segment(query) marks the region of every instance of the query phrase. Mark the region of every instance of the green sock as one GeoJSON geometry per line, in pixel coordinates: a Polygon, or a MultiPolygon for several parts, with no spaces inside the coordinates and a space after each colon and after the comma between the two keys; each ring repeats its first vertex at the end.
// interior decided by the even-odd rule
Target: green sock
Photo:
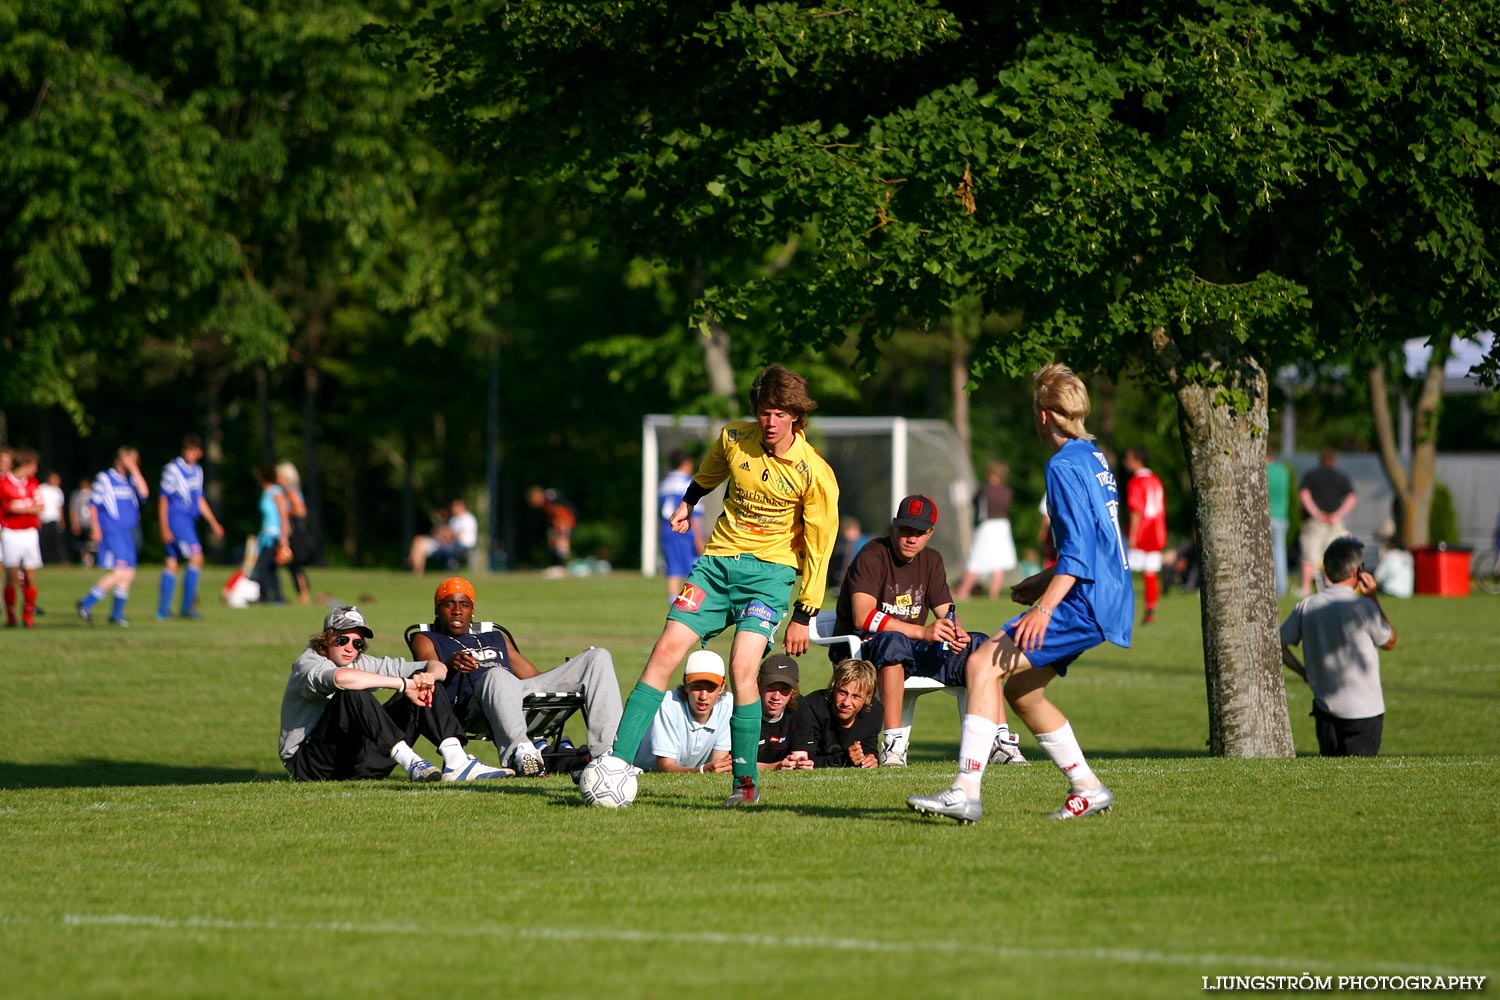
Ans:
{"type": "Polygon", "coordinates": [[[642,742],[666,694],[639,680],[626,701],[613,747],[613,754],[632,764],[642,742]]]}
{"type": "Polygon", "coordinates": [[[730,724],[732,745],[733,771],[736,782],[746,776],[756,781],[759,740],[761,735],[762,703],[758,701],[743,705],[737,704],[733,711],[730,724]]]}

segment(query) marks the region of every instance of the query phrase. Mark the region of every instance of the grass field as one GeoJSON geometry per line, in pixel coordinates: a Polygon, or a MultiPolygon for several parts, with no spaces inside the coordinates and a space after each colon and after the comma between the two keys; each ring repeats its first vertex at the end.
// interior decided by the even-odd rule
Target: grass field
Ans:
{"type": "MultiPolygon", "coordinates": [[[[1041,819],[1063,800],[1064,782],[1022,734],[1033,767],[992,769],[985,778],[985,820],[973,828],[914,816],[903,799],[947,786],[958,739],[954,701],[938,694],[921,701],[910,769],[771,775],[758,810],[724,811],[725,778],[648,775],[635,807],[618,813],[584,808],[567,777],[434,787],[393,780],[347,785],[293,785],[275,758],[279,699],[291,662],[320,623],[322,608],[224,609],[214,601],[225,571],[206,574],[205,621],[154,623],[156,568],[138,580],[128,631],[82,625],[70,610],[93,577],[78,569],[44,571],[40,628],[0,631],[0,839],[1,996],[854,997],[1176,996],[1201,993],[1204,975],[1500,974],[1500,759],[1500,597],[1390,602],[1402,644],[1385,656],[1386,757],[1336,761],[1316,758],[1306,686],[1289,676],[1289,701],[1299,757],[1275,762],[1209,759],[1196,599],[1165,597],[1158,625],[1138,632],[1134,650],[1096,649],[1052,690],[1118,801],[1113,814],[1072,824],[1041,819]]],[[[503,620],[543,667],[589,644],[611,648],[627,691],[662,623],[661,582],[619,576],[548,581],[522,575],[479,579],[479,616],[503,620]]],[[[400,655],[403,626],[429,617],[435,576],[316,571],[313,586],[362,605],[377,633],[372,652],[400,655]]],[[[993,628],[1011,608],[975,599],[961,609],[970,628],[993,628]]],[[[821,655],[803,657],[804,691],[827,680],[821,655]]]]}

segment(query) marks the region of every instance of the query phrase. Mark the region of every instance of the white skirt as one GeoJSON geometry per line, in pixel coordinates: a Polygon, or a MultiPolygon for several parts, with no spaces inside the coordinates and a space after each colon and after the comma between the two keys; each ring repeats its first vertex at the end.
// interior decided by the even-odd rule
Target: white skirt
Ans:
{"type": "Polygon", "coordinates": [[[968,572],[983,575],[1011,570],[1017,567],[1017,557],[1010,523],[1007,517],[983,520],[976,529],[967,566],[968,572]]]}

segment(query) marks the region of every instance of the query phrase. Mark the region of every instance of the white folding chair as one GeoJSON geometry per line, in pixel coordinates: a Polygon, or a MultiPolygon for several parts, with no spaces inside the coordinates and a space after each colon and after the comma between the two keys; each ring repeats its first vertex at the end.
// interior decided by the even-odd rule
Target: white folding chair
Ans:
{"type": "MultiPolygon", "coordinates": [[[[967,689],[963,686],[946,686],[934,678],[918,676],[907,677],[904,684],[901,723],[905,736],[909,738],[917,697],[936,691],[942,691],[957,698],[960,721],[967,708],[967,689]]],[[[834,635],[836,611],[820,611],[810,622],[809,640],[814,644],[827,647],[846,646],[848,658],[859,658],[863,643],[857,634],[834,635]]],[[[877,670],[882,665],[876,664],[877,670]]]]}

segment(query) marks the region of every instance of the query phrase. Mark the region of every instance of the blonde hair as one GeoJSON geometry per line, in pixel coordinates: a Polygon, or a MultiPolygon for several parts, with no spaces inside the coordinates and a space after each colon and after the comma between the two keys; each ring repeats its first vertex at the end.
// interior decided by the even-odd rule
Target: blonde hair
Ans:
{"type": "Polygon", "coordinates": [[[863,714],[869,710],[872,704],[877,682],[877,670],[872,662],[864,659],[845,659],[835,666],[830,679],[828,689],[831,704],[832,696],[839,688],[848,686],[862,692],[866,701],[859,714],[863,714]]]}
{"type": "Polygon", "coordinates": [[[1033,377],[1034,389],[1033,406],[1037,414],[1044,410],[1051,413],[1060,432],[1067,437],[1092,441],[1094,436],[1087,432],[1084,422],[1090,411],[1091,406],[1087,390],[1083,383],[1069,367],[1060,363],[1054,363],[1037,372],[1033,377]]]}
{"type": "Polygon", "coordinates": [[[300,476],[296,465],[289,461],[284,461],[275,466],[275,471],[278,481],[283,481],[292,487],[300,489],[300,476]]]}

